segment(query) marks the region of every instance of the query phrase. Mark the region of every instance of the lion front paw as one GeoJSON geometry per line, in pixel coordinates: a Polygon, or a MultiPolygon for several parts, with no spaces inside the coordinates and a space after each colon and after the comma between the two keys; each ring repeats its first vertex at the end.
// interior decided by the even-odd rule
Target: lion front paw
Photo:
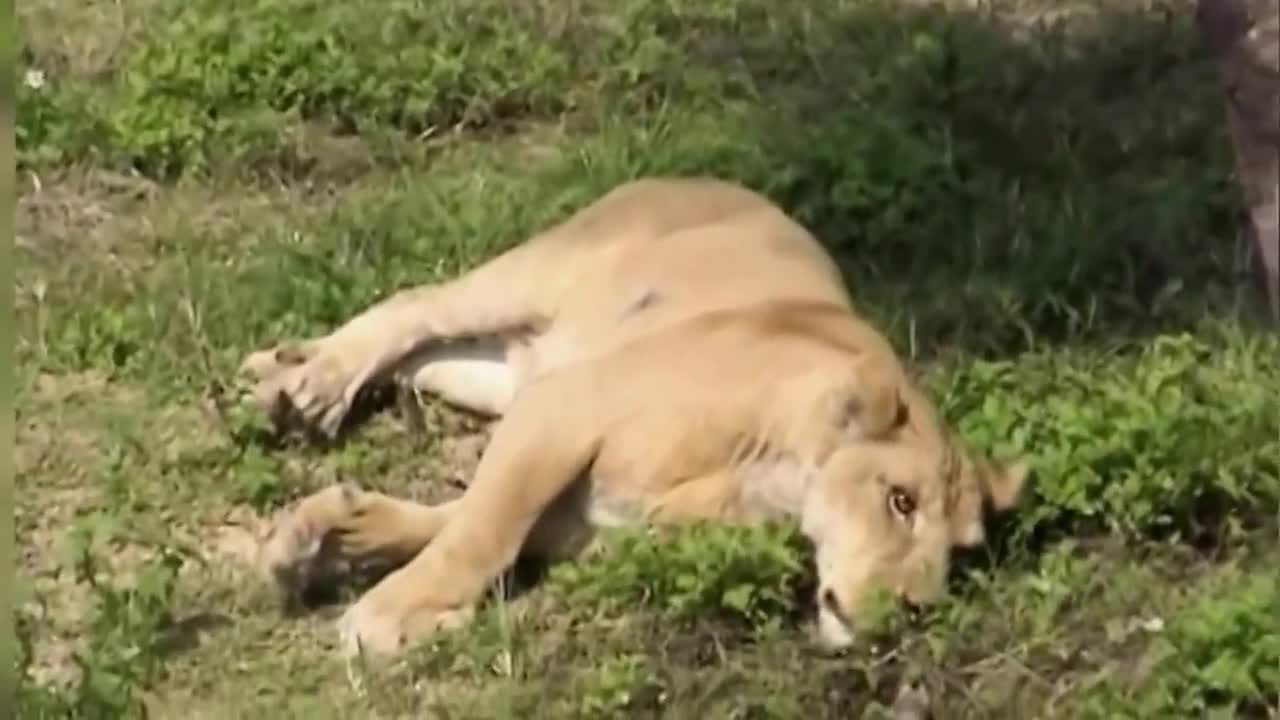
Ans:
{"type": "Polygon", "coordinates": [[[337,627],[342,654],[346,657],[353,657],[365,654],[384,655],[394,654],[402,648],[406,640],[406,635],[403,621],[396,613],[378,609],[362,599],[347,609],[338,621],[337,627]]]}
{"type": "Polygon", "coordinates": [[[375,588],[346,610],[339,620],[337,626],[342,652],[348,658],[363,655],[393,655],[441,629],[454,629],[467,623],[474,614],[473,608],[449,609],[420,608],[406,609],[392,602],[382,602],[378,596],[378,588],[375,588]]]}
{"type": "Polygon", "coordinates": [[[298,343],[286,343],[269,350],[251,353],[242,364],[241,371],[254,382],[252,395],[256,403],[280,427],[295,425],[318,431],[330,439],[336,435],[348,413],[354,392],[351,386],[357,374],[352,363],[321,340],[298,343]]]}

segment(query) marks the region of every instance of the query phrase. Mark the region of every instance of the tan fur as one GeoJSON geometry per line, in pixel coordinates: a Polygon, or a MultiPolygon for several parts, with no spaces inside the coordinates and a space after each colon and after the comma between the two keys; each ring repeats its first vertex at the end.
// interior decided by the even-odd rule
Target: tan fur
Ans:
{"type": "Polygon", "coordinates": [[[838,269],[814,237],[766,199],[731,183],[700,179],[645,179],[621,186],[569,218],[451,282],[405,290],[361,313],[328,336],[252,354],[245,362],[259,401],[274,418],[336,434],[358,390],[395,381],[500,419],[465,495],[433,508],[343,486],[316,493],[282,516],[262,550],[262,562],[288,590],[297,591],[328,558],[381,559],[402,564],[347,611],[340,624],[348,646],[389,652],[440,627],[464,624],[489,583],[522,553],[571,558],[601,525],[709,519],[740,523],[787,516],[797,518],[817,547],[821,639],[834,647],[851,641],[860,605],[875,588],[886,588],[917,604],[942,593],[950,548],[982,542],[984,505],[1004,510],[1015,502],[1027,470],[965,452],[909,377],[885,338],[854,313],[838,269]],[[890,496],[906,492],[916,507],[905,517],[893,509],[890,496]]]}

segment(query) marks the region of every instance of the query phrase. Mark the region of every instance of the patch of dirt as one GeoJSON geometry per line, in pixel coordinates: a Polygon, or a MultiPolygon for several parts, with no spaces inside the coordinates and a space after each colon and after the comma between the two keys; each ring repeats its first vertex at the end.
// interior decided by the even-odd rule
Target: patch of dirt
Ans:
{"type": "MultiPolygon", "coordinates": [[[[45,303],[80,301],[58,295],[60,281],[77,274],[97,283],[102,272],[131,284],[138,272],[173,262],[174,256],[195,252],[217,254],[211,262],[230,266],[247,256],[251,247],[265,238],[291,237],[343,203],[380,193],[394,178],[360,169],[351,170],[360,180],[340,187],[330,183],[281,185],[267,188],[247,186],[230,178],[205,185],[184,182],[162,186],[139,176],[83,167],[26,172],[20,180],[15,209],[15,244],[23,261],[30,261],[36,266],[15,279],[15,304],[20,313],[24,308],[45,303]]],[[[361,147],[344,149],[348,155],[364,157],[361,147]]]]}
{"type": "Polygon", "coordinates": [[[72,683],[76,675],[74,657],[86,642],[77,628],[86,623],[91,605],[89,589],[76,581],[72,569],[64,566],[62,555],[67,531],[78,516],[102,503],[101,490],[91,479],[101,459],[100,434],[87,423],[66,422],[67,408],[89,405],[107,393],[107,381],[101,374],[90,372],[66,376],[38,375],[29,391],[30,403],[19,407],[15,441],[15,527],[17,531],[17,563],[20,577],[27,582],[17,609],[35,629],[29,673],[40,684],[72,683]]]}
{"type": "Polygon", "coordinates": [[[23,478],[40,472],[57,455],[70,459],[73,465],[78,465],[96,455],[96,433],[87,427],[66,427],[63,423],[51,420],[47,411],[71,404],[79,404],[89,401],[87,397],[103,392],[106,386],[106,379],[101,373],[87,372],[71,376],[58,376],[42,373],[36,376],[28,396],[32,400],[28,403],[20,403],[16,409],[15,446],[15,475],[21,487],[23,478]]]}
{"type": "Polygon", "coordinates": [[[15,208],[15,240],[18,247],[37,252],[59,249],[53,243],[60,240],[74,240],[81,245],[100,246],[107,235],[104,231],[118,217],[157,192],[156,187],[146,180],[103,171],[67,172],[44,178],[33,172],[28,172],[15,208]]]}
{"type": "MultiPolygon", "coordinates": [[[[192,408],[152,409],[138,390],[112,381],[104,372],[89,371],[66,374],[37,373],[30,381],[18,407],[15,442],[17,559],[20,592],[18,611],[32,633],[30,675],[38,683],[63,685],[74,682],[78,674],[74,656],[87,646],[86,624],[91,621],[95,603],[93,590],[80,575],[70,551],[70,531],[95,512],[102,524],[87,535],[96,581],[121,589],[136,585],[140,570],[157,562],[158,552],[143,528],[128,517],[130,497],[115,497],[110,473],[129,432],[119,430],[120,420],[142,418],[140,434],[154,441],[152,458],[162,458],[222,441],[217,435],[202,431],[200,414],[192,408]]],[[[200,540],[180,518],[156,518],[165,535],[158,539],[169,547],[200,548],[200,540]]],[[[197,555],[179,570],[188,576],[203,560],[197,555]]],[[[144,488],[124,488],[130,494],[144,488]]]]}
{"type": "Polygon", "coordinates": [[[15,206],[15,234],[17,247],[39,256],[80,261],[103,259],[153,263],[156,252],[164,250],[167,238],[177,234],[222,237],[234,236],[230,230],[275,209],[281,198],[252,190],[226,191],[217,187],[161,186],[139,176],[98,169],[74,168],[40,174],[28,171],[15,206]]]}

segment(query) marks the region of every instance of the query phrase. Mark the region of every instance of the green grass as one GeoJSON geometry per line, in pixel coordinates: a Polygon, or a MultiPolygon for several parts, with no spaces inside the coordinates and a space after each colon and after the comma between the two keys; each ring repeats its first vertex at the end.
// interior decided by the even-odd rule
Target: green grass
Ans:
{"type": "Polygon", "coordinates": [[[1217,86],[1195,38],[1187,2],[1090,2],[1068,14],[1056,2],[1001,1],[982,11],[871,0],[837,0],[818,10],[757,0],[389,3],[377,13],[303,0],[255,0],[230,14],[211,2],[91,4],[41,0],[19,7],[16,312],[20,714],[31,717],[252,717],[618,717],[881,717],[904,679],[923,682],[940,717],[1261,717],[1280,711],[1279,667],[1280,337],[1259,329],[1240,289],[1243,271],[1232,222],[1236,208],[1217,86]],[[890,621],[874,642],[845,658],[818,657],[805,638],[805,549],[788,527],[746,532],[701,527],[654,544],[625,532],[589,563],[555,569],[531,591],[493,603],[468,631],[443,635],[389,668],[348,671],[333,648],[333,607],[288,619],[236,558],[247,527],[282,503],[342,478],[411,497],[443,496],[454,468],[446,441],[470,426],[442,409],[422,436],[381,414],[345,445],[327,450],[264,441],[261,421],[232,397],[232,373],[245,353],[279,338],[321,332],[396,287],[453,276],[631,177],[658,173],[723,175],[770,194],[816,231],[839,259],[860,304],[918,370],[945,413],[974,444],[1033,458],[1035,489],[984,548],[961,559],[950,599],[913,628],[890,621]]]}

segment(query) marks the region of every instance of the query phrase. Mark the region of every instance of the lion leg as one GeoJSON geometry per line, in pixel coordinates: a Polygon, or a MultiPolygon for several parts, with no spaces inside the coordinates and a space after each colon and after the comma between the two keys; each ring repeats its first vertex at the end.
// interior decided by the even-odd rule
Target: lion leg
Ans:
{"type": "Polygon", "coordinates": [[[565,376],[547,378],[523,389],[496,430],[469,487],[439,533],[412,561],[385,577],[346,612],[338,625],[347,651],[393,652],[405,643],[441,628],[456,627],[468,621],[490,583],[515,561],[540,518],[573,487],[592,462],[601,444],[598,425],[588,410],[595,399],[578,388],[593,386],[565,376]]]}
{"type": "MultiPolygon", "coordinates": [[[[288,343],[250,354],[240,367],[255,383],[253,397],[279,426],[296,421],[329,437],[335,437],[360,390],[390,379],[402,365],[437,343],[467,338],[507,338],[540,330],[548,322],[564,284],[577,281],[575,269],[584,256],[573,244],[536,239],[515,247],[454,280],[402,290],[363,311],[328,335],[300,343],[288,343]]],[[[502,399],[484,397],[479,404],[490,409],[502,399]]]]}
{"type": "Polygon", "coordinates": [[[509,361],[506,343],[500,338],[487,337],[470,339],[430,347],[412,357],[397,374],[401,379],[401,385],[416,391],[433,395],[456,407],[488,418],[501,417],[514,396],[517,382],[516,370],[509,361]]]}
{"type": "Polygon", "coordinates": [[[288,602],[293,602],[309,589],[330,565],[339,561],[403,564],[428,544],[444,525],[455,507],[456,501],[430,506],[343,484],[331,486],[306,497],[291,510],[280,513],[259,550],[258,560],[261,570],[277,584],[288,602]]]}

